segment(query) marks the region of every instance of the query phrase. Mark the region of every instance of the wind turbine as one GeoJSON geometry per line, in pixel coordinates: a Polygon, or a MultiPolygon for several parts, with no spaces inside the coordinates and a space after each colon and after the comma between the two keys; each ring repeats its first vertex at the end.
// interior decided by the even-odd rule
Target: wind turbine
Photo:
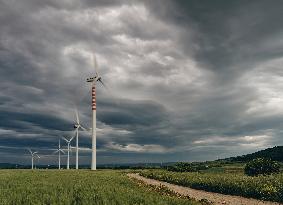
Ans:
{"type": "Polygon", "coordinates": [[[58,149],[54,152],[54,154],[58,152],[58,168],[60,171],[61,167],[61,151],[64,155],[66,153],[61,149],[60,138],[59,139],[58,149]]]}
{"type": "Polygon", "coordinates": [[[70,144],[73,139],[75,136],[71,137],[73,138],[67,139],[64,137],[61,138],[67,142],[68,151],[67,152],[67,169],[69,169],[70,159],[70,144]]]}
{"type": "Polygon", "coordinates": [[[29,151],[31,155],[31,157],[32,161],[31,159],[32,163],[31,169],[34,169],[34,158],[35,156],[39,158],[41,157],[37,154],[38,152],[37,151],[33,152],[31,151],[33,150],[29,149],[27,150],[29,151]]]}
{"type": "Polygon", "coordinates": [[[74,125],[75,130],[76,134],[76,169],[78,169],[78,156],[79,148],[78,143],[79,131],[80,129],[84,131],[86,131],[88,130],[84,128],[80,123],[78,111],[79,110],[75,109],[76,119],[76,121],[74,125]]]}
{"type": "Polygon", "coordinates": [[[92,84],[92,157],[91,166],[91,170],[96,170],[96,82],[100,82],[105,88],[105,85],[102,80],[101,76],[98,75],[97,68],[97,63],[95,54],[93,54],[93,64],[95,71],[95,76],[87,79],[86,81],[92,84]]]}

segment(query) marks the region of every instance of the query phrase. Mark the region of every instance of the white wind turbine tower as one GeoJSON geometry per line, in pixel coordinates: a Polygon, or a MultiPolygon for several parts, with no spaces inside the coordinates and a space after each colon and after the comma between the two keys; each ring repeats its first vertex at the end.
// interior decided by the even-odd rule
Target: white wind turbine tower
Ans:
{"type": "Polygon", "coordinates": [[[78,169],[78,156],[79,148],[78,143],[79,131],[80,129],[86,131],[87,131],[80,123],[78,111],[79,110],[75,109],[76,119],[76,121],[74,125],[75,130],[76,134],[76,169],[78,169]]]}
{"type": "Polygon", "coordinates": [[[31,155],[31,160],[32,162],[31,169],[34,169],[34,158],[35,156],[39,158],[41,157],[37,154],[38,152],[37,151],[33,152],[32,151],[31,149],[28,149],[31,155]]]}
{"type": "Polygon", "coordinates": [[[61,138],[66,141],[67,145],[67,169],[71,169],[69,168],[70,160],[70,144],[73,139],[75,136],[71,137],[73,138],[67,139],[64,137],[61,138]]]}
{"type": "Polygon", "coordinates": [[[97,68],[97,64],[96,57],[93,53],[93,65],[95,69],[95,76],[90,78],[87,78],[87,82],[90,82],[92,85],[92,157],[91,166],[91,170],[96,170],[96,92],[95,90],[96,86],[96,82],[100,82],[105,88],[105,85],[102,80],[101,76],[98,75],[97,68]]]}
{"type": "Polygon", "coordinates": [[[60,138],[59,139],[58,149],[54,152],[54,154],[58,152],[58,168],[60,171],[61,167],[61,151],[64,155],[66,153],[61,149],[60,138]]]}

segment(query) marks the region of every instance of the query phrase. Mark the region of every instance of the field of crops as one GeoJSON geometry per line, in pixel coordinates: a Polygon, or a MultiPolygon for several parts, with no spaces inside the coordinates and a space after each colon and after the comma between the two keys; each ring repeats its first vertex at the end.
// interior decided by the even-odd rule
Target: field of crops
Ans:
{"type": "Polygon", "coordinates": [[[192,172],[188,173],[172,172],[164,170],[149,170],[147,171],[142,171],[139,173],[143,176],[175,184],[204,190],[208,191],[221,193],[226,194],[243,196],[260,199],[281,202],[283,202],[283,173],[269,176],[265,176],[251,177],[246,176],[242,173],[224,173],[226,172],[218,173],[204,173],[192,172]]]}
{"type": "Polygon", "coordinates": [[[28,170],[0,170],[0,204],[3,205],[9,204],[20,205],[24,205],[28,204],[33,205],[45,204],[68,205],[77,205],[81,204],[86,205],[90,204],[93,205],[144,205],[169,205],[174,204],[179,205],[200,204],[197,202],[191,201],[187,199],[178,199],[180,198],[166,196],[158,193],[150,192],[147,187],[139,186],[128,178],[125,174],[119,171],[114,171],[104,170],[93,172],[85,170],[78,171],[74,170],[69,171],[65,170],[57,171],[53,170],[38,170],[34,171],[28,170]]]}

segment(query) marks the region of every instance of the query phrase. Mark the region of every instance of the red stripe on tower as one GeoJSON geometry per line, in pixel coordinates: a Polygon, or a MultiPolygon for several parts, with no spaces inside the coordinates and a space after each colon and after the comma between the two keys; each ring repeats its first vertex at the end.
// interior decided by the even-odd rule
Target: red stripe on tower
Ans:
{"type": "Polygon", "coordinates": [[[93,84],[92,91],[92,110],[96,110],[96,96],[95,87],[93,84]]]}

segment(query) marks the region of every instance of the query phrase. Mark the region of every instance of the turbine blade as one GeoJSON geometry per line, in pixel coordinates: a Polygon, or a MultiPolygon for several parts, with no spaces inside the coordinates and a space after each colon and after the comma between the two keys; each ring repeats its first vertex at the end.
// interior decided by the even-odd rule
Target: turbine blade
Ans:
{"type": "Polygon", "coordinates": [[[107,85],[103,82],[101,77],[96,81],[99,81],[102,85],[107,91],[109,95],[110,95],[113,100],[115,104],[115,105],[119,105],[120,104],[115,97],[113,93],[109,87],[108,85],[107,85]]]}
{"type": "Polygon", "coordinates": [[[40,158],[40,156],[36,154],[37,157],[40,158]]]}
{"type": "Polygon", "coordinates": [[[76,136],[77,129],[75,129],[73,137],[70,139],[70,143],[76,136]]]}
{"type": "Polygon", "coordinates": [[[102,85],[103,86],[108,90],[108,88],[102,80],[100,77],[98,80],[102,85]]]}
{"type": "Polygon", "coordinates": [[[64,137],[61,138],[68,143],[69,141],[64,137]]]}
{"type": "Polygon", "coordinates": [[[75,108],[76,122],[78,124],[80,124],[78,111],[76,106],[75,108]]]}
{"type": "Polygon", "coordinates": [[[98,69],[97,63],[96,56],[93,52],[92,56],[93,64],[93,68],[94,66],[96,76],[98,76],[98,74],[97,67],[98,69]]]}
{"type": "Polygon", "coordinates": [[[107,85],[103,82],[101,77],[99,78],[98,78],[97,82],[98,80],[105,89],[106,89],[113,99],[115,99],[113,94],[107,85]]]}
{"type": "Polygon", "coordinates": [[[66,154],[61,148],[60,151],[64,154],[66,154]]]}
{"type": "Polygon", "coordinates": [[[88,130],[84,127],[81,125],[80,128],[84,131],[90,131],[88,130]]]}
{"type": "Polygon", "coordinates": [[[101,78],[98,74],[98,67],[96,57],[94,52],[93,54],[93,64],[95,68],[96,78],[97,76],[97,82],[98,80],[107,91],[108,89],[109,94],[111,95],[114,100],[115,104],[117,105],[119,104],[115,99],[113,94],[106,84],[103,82],[101,78]]]}
{"type": "Polygon", "coordinates": [[[57,150],[52,153],[53,155],[59,152],[59,150],[57,150]]]}
{"type": "Polygon", "coordinates": [[[28,150],[30,153],[31,154],[32,154],[32,150],[29,148],[28,150]]]}

